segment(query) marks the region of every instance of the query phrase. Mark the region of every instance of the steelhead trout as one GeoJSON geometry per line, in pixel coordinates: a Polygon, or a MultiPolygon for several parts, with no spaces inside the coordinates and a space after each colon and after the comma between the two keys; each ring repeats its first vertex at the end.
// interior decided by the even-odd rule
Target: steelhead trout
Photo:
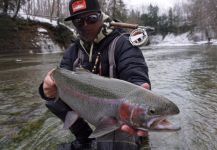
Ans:
{"type": "Polygon", "coordinates": [[[65,127],[70,127],[76,120],[79,116],[83,118],[93,125],[96,128],[90,137],[95,138],[100,137],[107,134],[119,129],[121,125],[126,124],[133,127],[137,129],[148,131],[176,131],[180,129],[180,127],[176,126],[169,122],[166,118],[168,116],[175,115],[179,113],[179,109],[173,102],[166,98],[158,95],[152,92],[141,87],[125,81],[117,79],[111,78],[102,77],[80,69],[75,72],[60,68],[56,68],[53,73],[53,78],[57,86],[59,97],[70,107],[74,110],[69,112],[66,117],[65,122],[65,127]]]}

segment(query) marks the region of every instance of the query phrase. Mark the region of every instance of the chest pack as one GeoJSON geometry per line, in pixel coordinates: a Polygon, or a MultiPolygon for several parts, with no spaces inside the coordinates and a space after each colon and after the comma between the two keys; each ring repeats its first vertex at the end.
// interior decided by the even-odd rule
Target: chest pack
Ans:
{"type": "MultiPolygon", "coordinates": [[[[115,51],[118,40],[124,35],[126,35],[126,33],[122,34],[118,36],[114,39],[112,41],[109,46],[108,53],[109,69],[109,77],[112,78],[116,77],[116,70],[115,55],[115,51]]],[[[73,65],[73,69],[74,71],[76,67],[80,65],[79,64],[83,62],[84,58],[84,54],[80,48],[78,51],[78,56],[76,60],[74,61],[73,65]]]]}

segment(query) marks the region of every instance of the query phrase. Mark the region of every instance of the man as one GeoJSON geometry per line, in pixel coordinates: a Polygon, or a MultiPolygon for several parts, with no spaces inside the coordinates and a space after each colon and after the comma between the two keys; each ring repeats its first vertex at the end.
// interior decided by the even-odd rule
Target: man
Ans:
{"type": "MultiPolygon", "coordinates": [[[[148,76],[148,69],[143,56],[140,49],[131,45],[128,39],[128,36],[124,35],[123,31],[119,29],[111,29],[107,27],[103,24],[112,20],[107,16],[101,12],[99,4],[97,0],[70,0],[69,6],[70,16],[64,20],[67,21],[71,21],[75,27],[79,36],[79,38],[65,53],[62,59],[60,66],[69,70],[74,70],[75,67],[80,66],[91,71],[92,72],[99,75],[109,77],[113,76],[120,79],[139,85],[143,86],[145,88],[150,89],[150,82],[148,76]],[[115,67],[112,71],[112,76],[111,73],[111,66],[109,63],[109,49],[111,49],[111,44],[114,40],[115,38],[117,42],[114,47],[114,55],[115,67]]],[[[39,89],[39,93],[43,99],[47,100],[46,106],[57,116],[64,122],[67,112],[71,110],[69,107],[60,100],[54,101],[56,97],[57,91],[55,83],[52,79],[52,71],[53,70],[49,71],[39,89]]],[[[76,141],[71,145],[75,149],[83,149],[88,146],[91,141],[88,137],[92,132],[92,130],[86,122],[81,118],[80,118],[70,127],[70,131],[75,135],[76,141]]],[[[143,131],[137,131],[126,125],[122,125],[121,130],[133,135],[144,136],[148,134],[143,131]]]]}

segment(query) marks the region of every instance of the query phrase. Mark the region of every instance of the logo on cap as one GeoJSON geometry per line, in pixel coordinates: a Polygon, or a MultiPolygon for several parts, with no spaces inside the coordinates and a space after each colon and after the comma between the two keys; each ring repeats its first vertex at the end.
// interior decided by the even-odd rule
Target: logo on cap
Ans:
{"type": "Polygon", "coordinates": [[[72,7],[73,13],[77,12],[78,11],[83,10],[87,8],[86,3],[86,1],[84,0],[79,0],[75,1],[73,4],[72,2],[72,7]]]}

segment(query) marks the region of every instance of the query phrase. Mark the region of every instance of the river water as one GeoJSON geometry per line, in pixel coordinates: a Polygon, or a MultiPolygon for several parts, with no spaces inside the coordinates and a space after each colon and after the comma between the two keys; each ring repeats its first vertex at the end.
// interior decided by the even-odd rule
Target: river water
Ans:
{"type": "MultiPolygon", "coordinates": [[[[177,132],[149,132],[149,145],[145,145],[143,149],[172,150],[208,150],[217,149],[217,46],[205,46],[153,47],[146,47],[142,50],[147,62],[149,69],[150,78],[152,82],[152,90],[167,97],[177,104],[180,109],[180,114],[172,119],[173,121],[181,125],[182,129],[177,132]]],[[[45,54],[11,55],[0,55],[0,117],[0,149],[7,150],[48,150],[56,149],[57,144],[62,143],[69,142],[74,139],[69,132],[62,129],[63,125],[55,116],[48,111],[44,105],[44,101],[40,99],[38,92],[38,87],[47,71],[54,67],[58,64],[62,54],[45,54]]]]}

